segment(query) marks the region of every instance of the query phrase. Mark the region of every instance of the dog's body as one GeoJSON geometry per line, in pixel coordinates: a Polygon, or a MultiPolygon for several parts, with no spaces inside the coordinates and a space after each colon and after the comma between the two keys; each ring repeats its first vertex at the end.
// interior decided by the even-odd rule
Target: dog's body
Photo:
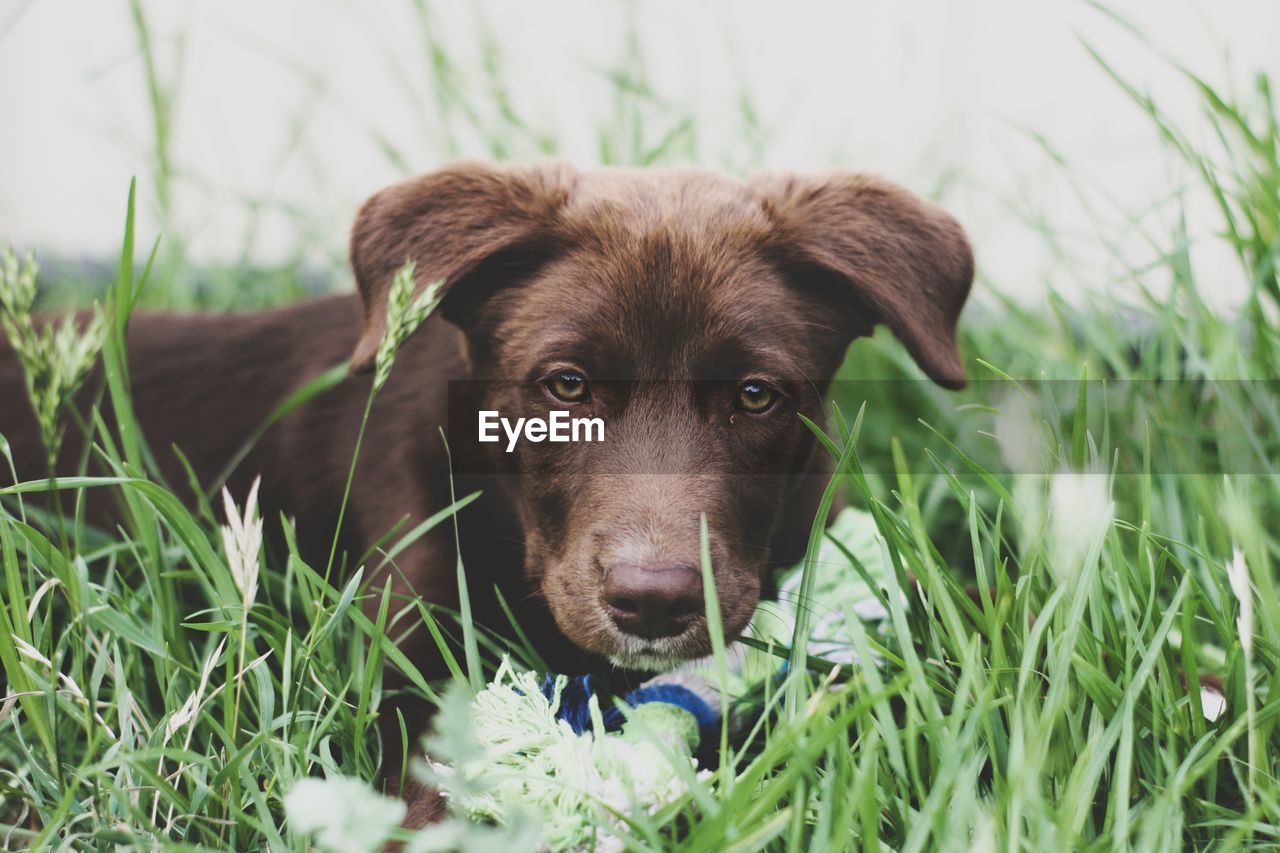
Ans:
{"type": "MultiPolygon", "coordinates": [[[[482,487],[482,500],[458,515],[462,553],[480,618],[500,621],[489,594],[496,583],[555,667],[568,671],[595,662],[644,669],[708,653],[699,565],[700,521],[704,514],[726,635],[737,636],[755,609],[767,568],[796,559],[814,514],[825,458],[797,414],[820,420],[822,394],[851,340],[885,322],[933,379],[951,387],[964,383],[954,328],[973,278],[972,256],[961,228],[945,213],[882,181],[845,173],[812,178],[769,177],[743,182],[705,172],[574,171],[556,166],[517,169],[465,164],[392,187],[365,204],[352,235],[352,259],[361,298],[330,298],[263,314],[198,317],[139,315],[130,328],[130,363],[138,417],[169,482],[185,486],[187,478],[169,447],[179,445],[206,485],[290,391],[352,354],[353,373],[368,372],[384,331],[389,282],[408,258],[416,261],[418,285],[445,280],[443,308],[403,348],[370,418],[340,545],[353,562],[368,553],[396,523],[414,524],[451,503],[450,461],[437,429],[448,427],[457,496],[482,487]],[[526,417],[563,409],[603,419],[607,436],[598,444],[524,443],[512,452],[476,441],[475,416],[481,408],[526,417]]],[[[238,469],[230,485],[240,495],[260,472],[265,516],[282,511],[296,520],[304,555],[324,564],[370,381],[357,374],[277,424],[238,469]]],[[[444,524],[396,557],[394,591],[449,605],[457,601],[453,528],[444,524]]],[[[22,479],[40,478],[42,454],[14,359],[0,347],[0,432],[9,437],[22,479]]],[[[409,640],[408,654],[432,672],[429,648],[409,640]]]]}
{"type": "MultiPolygon", "coordinates": [[[[134,408],[164,479],[184,498],[196,498],[175,447],[190,461],[196,479],[207,487],[289,393],[349,357],[359,334],[360,299],[336,295],[262,313],[197,315],[138,313],[129,324],[129,360],[134,408]]],[[[436,316],[402,347],[392,377],[374,403],[353,483],[340,548],[350,562],[365,554],[399,523],[402,532],[452,503],[449,460],[439,429],[446,426],[448,382],[467,377],[459,331],[436,316]]],[[[369,377],[351,377],[293,413],[264,434],[230,479],[229,491],[242,498],[254,477],[261,476],[262,515],[271,520],[283,513],[295,521],[300,551],[320,570],[325,565],[370,384],[369,377]]],[[[518,532],[500,494],[491,489],[457,518],[480,610],[485,611],[485,577],[522,579],[518,532]]],[[[389,571],[395,593],[449,606],[457,605],[454,529],[446,522],[397,555],[397,571],[389,571]]],[[[9,440],[20,482],[48,476],[35,419],[25,399],[21,368],[0,336],[0,433],[9,440]]],[[[61,474],[76,470],[84,446],[71,426],[61,456],[61,474]]],[[[113,515],[103,492],[90,490],[89,521],[109,524],[113,515]]],[[[453,485],[459,497],[486,483],[474,475],[461,474],[453,485]]],[[[459,444],[454,465],[474,473],[465,441],[459,444]]],[[[103,381],[95,371],[80,399],[96,398],[103,381]]],[[[423,672],[440,674],[437,666],[424,659],[423,672]]],[[[528,596],[522,592],[511,600],[522,603],[528,596]]]]}

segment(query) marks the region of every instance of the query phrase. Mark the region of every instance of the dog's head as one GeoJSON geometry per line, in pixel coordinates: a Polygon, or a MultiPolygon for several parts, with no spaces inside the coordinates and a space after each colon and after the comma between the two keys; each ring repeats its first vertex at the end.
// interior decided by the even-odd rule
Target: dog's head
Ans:
{"type": "Polygon", "coordinates": [[[513,496],[525,530],[526,570],[565,634],[579,646],[627,666],[650,668],[709,653],[700,567],[702,517],[726,635],[736,637],[754,613],[778,521],[814,451],[814,439],[797,414],[819,420],[822,393],[851,341],[883,322],[895,333],[928,376],[950,388],[965,382],[955,326],[973,278],[973,258],[961,226],[941,210],[876,177],[841,172],[809,177],[765,175],[745,182],[707,172],[604,170],[582,173],[557,165],[521,168],[461,165],[390,187],[366,202],[353,229],[352,262],[365,306],[365,329],[351,362],[356,372],[370,367],[383,332],[388,284],[407,258],[415,261],[420,284],[445,279],[444,316],[464,331],[474,379],[484,383],[484,406],[507,418],[548,416],[554,409],[603,420],[606,440],[596,443],[521,442],[507,455],[503,443],[491,445],[497,466],[514,474],[513,496]]]}

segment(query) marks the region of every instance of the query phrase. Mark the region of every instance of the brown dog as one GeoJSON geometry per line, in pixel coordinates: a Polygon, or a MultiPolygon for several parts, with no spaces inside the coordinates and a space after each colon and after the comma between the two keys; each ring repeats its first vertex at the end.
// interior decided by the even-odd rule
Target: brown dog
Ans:
{"type": "MultiPolygon", "coordinates": [[[[368,372],[383,332],[388,286],[407,258],[416,260],[420,285],[441,278],[448,284],[442,308],[405,347],[371,417],[341,544],[354,561],[403,518],[413,524],[450,503],[449,465],[436,428],[448,423],[458,494],[483,487],[482,500],[459,514],[462,551],[480,619],[495,618],[490,591],[499,586],[556,667],[569,671],[601,658],[622,667],[652,669],[709,652],[699,568],[699,518],[704,513],[726,635],[737,636],[754,612],[766,567],[796,558],[813,516],[823,456],[797,414],[820,420],[822,393],[851,341],[884,322],[931,378],[951,388],[965,381],[954,329],[973,277],[973,257],[961,227],[945,212],[882,180],[851,173],[735,179],[701,171],[574,170],[561,166],[508,168],[468,163],[387,188],[367,202],[355,223],[350,253],[363,307],[363,332],[355,333],[356,301],[340,296],[263,314],[190,317],[138,315],[131,326],[130,354],[137,411],[170,483],[186,482],[169,447],[179,445],[207,483],[290,390],[352,353],[352,373],[368,372]],[[562,410],[605,423],[601,442],[477,442],[476,418],[481,409],[512,419],[562,410]]],[[[323,564],[369,384],[355,376],[283,421],[263,439],[232,480],[233,492],[261,471],[265,515],[281,509],[296,519],[304,550],[323,564]]],[[[444,524],[397,557],[395,591],[450,605],[457,601],[453,531],[444,524]]],[[[11,440],[22,478],[40,477],[42,456],[12,355],[0,349],[0,431],[11,440]]],[[[410,637],[409,652],[431,671],[430,653],[410,637]]]]}

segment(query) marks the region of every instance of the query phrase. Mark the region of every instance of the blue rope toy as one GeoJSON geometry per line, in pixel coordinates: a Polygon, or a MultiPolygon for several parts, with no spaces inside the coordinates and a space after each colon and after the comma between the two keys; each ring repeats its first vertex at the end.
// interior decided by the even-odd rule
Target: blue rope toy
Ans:
{"type": "MultiPolygon", "coordinates": [[[[705,736],[720,724],[720,712],[709,699],[710,689],[703,687],[701,693],[688,686],[689,678],[677,681],[658,677],[625,694],[620,700],[633,709],[649,703],[662,703],[680,708],[692,715],[697,724],[700,735],[705,736]]],[[[596,694],[592,682],[592,675],[570,677],[562,688],[556,718],[567,723],[576,735],[594,731],[590,701],[596,694]]],[[[612,733],[622,730],[628,718],[616,705],[601,709],[600,714],[605,732],[612,733]]],[[[542,693],[550,701],[555,693],[556,679],[548,674],[543,681],[542,693]]]]}

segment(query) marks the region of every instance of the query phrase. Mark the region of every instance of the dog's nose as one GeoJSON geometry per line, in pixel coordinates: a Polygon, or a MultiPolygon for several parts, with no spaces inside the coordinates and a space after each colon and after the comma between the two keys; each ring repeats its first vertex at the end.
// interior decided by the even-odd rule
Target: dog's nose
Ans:
{"type": "Polygon", "coordinates": [[[700,572],[695,567],[681,564],[617,564],[607,571],[604,580],[603,596],[613,622],[624,632],[649,639],[674,636],[683,632],[698,613],[703,612],[704,602],[700,572]]]}

